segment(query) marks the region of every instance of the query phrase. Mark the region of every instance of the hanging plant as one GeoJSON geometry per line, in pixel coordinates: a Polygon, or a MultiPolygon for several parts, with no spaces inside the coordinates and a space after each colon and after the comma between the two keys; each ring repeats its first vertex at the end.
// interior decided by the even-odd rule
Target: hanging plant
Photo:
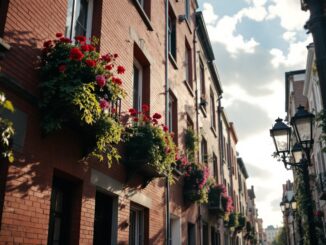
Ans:
{"type": "Polygon", "coordinates": [[[84,142],[88,144],[88,155],[96,157],[102,161],[105,156],[108,161],[109,165],[114,161],[120,158],[116,146],[120,141],[121,135],[123,128],[118,120],[119,112],[119,102],[126,94],[122,86],[122,80],[115,75],[125,73],[125,68],[116,64],[117,54],[108,54],[101,56],[96,50],[95,46],[97,42],[95,38],[89,45],[84,36],[77,36],[74,43],[70,39],[63,37],[61,33],[56,34],[57,39],[44,42],[41,59],[41,95],[40,106],[42,113],[42,128],[45,134],[52,133],[61,129],[65,126],[69,126],[81,131],[81,133],[85,138],[84,142]]]}
{"type": "Polygon", "coordinates": [[[158,177],[163,174],[169,177],[170,181],[172,181],[172,172],[176,157],[176,147],[173,138],[173,133],[169,133],[168,127],[158,123],[162,116],[158,113],[153,114],[151,118],[147,114],[149,111],[149,105],[142,105],[142,112],[138,112],[134,109],[129,109],[130,117],[129,121],[127,124],[124,136],[125,140],[125,164],[132,170],[137,171],[147,165],[148,165],[156,170],[153,177],[158,177]]]}
{"type": "Polygon", "coordinates": [[[237,225],[236,230],[240,232],[241,231],[242,231],[246,224],[246,220],[245,216],[241,213],[239,213],[238,216],[238,227],[237,225]]]}
{"type": "Polygon", "coordinates": [[[9,100],[7,100],[4,93],[0,91],[0,137],[1,135],[0,142],[0,156],[6,159],[10,162],[14,162],[14,157],[12,149],[12,143],[14,132],[13,123],[8,119],[4,118],[3,113],[5,112],[3,111],[8,111],[12,113],[14,112],[14,108],[12,104],[9,100]]]}
{"type": "Polygon", "coordinates": [[[222,206],[222,196],[226,195],[226,189],[224,185],[220,184],[221,185],[213,185],[209,188],[208,195],[208,208],[215,212],[219,216],[224,216],[225,212],[222,206]]]}
{"type": "Polygon", "coordinates": [[[187,158],[192,162],[194,162],[195,153],[198,147],[198,138],[195,133],[193,129],[191,128],[187,128],[185,131],[184,139],[186,151],[187,158]]]}
{"type": "Polygon", "coordinates": [[[206,166],[199,164],[190,163],[184,167],[184,182],[183,191],[185,200],[189,202],[206,203],[208,202],[208,191],[211,184],[212,184],[210,180],[208,179],[209,175],[209,170],[206,166]]]}
{"type": "Polygon", "coordinates": [[[232,212],[231,214],[230,212],[229,219],[227,225],[227,226],[230,230],[234,230],[237,227],[239,223],[238,222],[238,214],[234,212],[232,212]]]}

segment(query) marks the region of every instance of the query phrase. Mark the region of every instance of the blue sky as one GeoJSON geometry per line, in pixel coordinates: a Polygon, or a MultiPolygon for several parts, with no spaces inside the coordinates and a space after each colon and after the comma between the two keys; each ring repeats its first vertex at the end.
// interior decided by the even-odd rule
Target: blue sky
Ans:
{"type": "Polygon", "coordinates": [[[305,69],[307,54],[306,46],[312,41],[311,36],[307,35],[303,27],[308,17],[308,13],[301,11],[299,0],[293,0],[199,0],[200,9],[203,13],[214,51],[215,55],[215,62],[218,68],[224,93],[222,102],[230,121],[234,122],[239,138],[237,149],[246,164],[250,177],[247,182],[248,187],[255,185],[256,201],[259,211],[259,216],[263,218],[265,227],[269,225],[282,225],[281,212],[279,206],[282,190],[282,184],[292,177],[291,173],[285,170],[282,165],[271,157],[274,147],[269,134],[269,130],[277,117],[285,117],[285,109],[284,72],[294,70],[305,69]]]}

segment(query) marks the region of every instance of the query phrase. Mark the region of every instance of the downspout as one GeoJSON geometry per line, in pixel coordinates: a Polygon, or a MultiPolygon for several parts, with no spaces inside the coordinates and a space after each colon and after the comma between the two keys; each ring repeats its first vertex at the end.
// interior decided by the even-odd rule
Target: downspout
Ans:
{"type": "MultiPolygon", "coordinates": [[[[199,134],[199,111],[198,94],[198,90],[197,71],[197,52],[196,47],[197,41],[196,34],[198,27],[196,22],[195,26],[193,40],[194,59],[194,63],[193,68],[194,66],[194,71],[195,91],[195,101],[196,121],[196,131],[197,137],[199,134]]],[[[201,210],[201,206],[202,205],[198,204],[198,216],[199,234],[200,232],[199,239],[199,245],[203,244],[202,243],[202,223],[201,210]]],[[[197,164],[199,161],[199,151],[198,150],[196,155],[197,164]]]]}
{"type": "MultiPolygon", "coordinates": [[[[169,125],[169,85],[168,72],[169,60],[168,62],[169,56],[168,58],[169,53],[168,44],[169,44],[168,39],[168,33],[169,9],[169,1],[167,0],[165,2],[165,104],[165,125],[169,125]]],[[[170,209],[169,205],[170,199],[170,188],[169,181],[168,177],[165,178],[166,190],[166,245],[169,245],[170,243],[171,238],[170,233],[170,209]]]]}

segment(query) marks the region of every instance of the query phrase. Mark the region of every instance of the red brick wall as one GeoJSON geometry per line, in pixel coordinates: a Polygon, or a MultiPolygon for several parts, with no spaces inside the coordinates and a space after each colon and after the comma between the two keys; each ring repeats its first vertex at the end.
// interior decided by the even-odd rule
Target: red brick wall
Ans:
{"type": "MultiPolygon", "coordinates": [[[[109,169],[103,164],[96,162],[80,163],[80,140],[76,132],[65,130],[46,137],[41,136],[38,108],[21,98],[9,89],[6,94],[14,102],[15,106],[28,115],[25,145],[22,153],[17,155],[15,163],[9,166],[8,173],[0,234],[0,244],[11,244],[15,243],[30,244],[47,244],[52,179],[54,168],[82,180],[82,194],[80,217],[79,244],[92,244],[96,187],[90,183],[90,169],[95,168],[123,183],[125,179],[125,173],[122,165],[116,165],[109,169]]],[[[164,7],[164,1],[152,0],[151,9],[151,21],[154,31],[149,31],[143,20],[132,2],[127,0],[116,1],[102,0],[96,0],[94,15],[98,18],[93,24],[93,34],[101,34],[100,49],[101,53],[111,52],[119,54],[119,62],[127,68],[124,78],[124,86],[129,95],[132,94],[132,71],[134,43],[142,48],[150,61],[150,90],[151,113],[156,112],[164,114],[165,97],[164,52],[165,48],[164,7]]],[[[54,37],[56,32],[64,32],[66,17],[67,0],[28,0],[24,1],[12,0],[9,3],[3,38],[12,47],[1,64],[1,71],[13,79],[21,86],[34,95],[38,95],[38,72],[35,68],[43,41],[54,37]]],[[[170,63],[169,70],[169,78],[171,82],[171,88],[178,100],[178,117],[179,145],[183,148],[183,132],[186,127],[185,106],[194,107],[194,100],[183,83],[185,73],[183,69],[183,57],[185,50],[185,39],[193,46],[194,15],[190,23],[190,30],[185,22],[177,23],[177,44],[178,48],[177,59],[178,71],[170,63]]],[[[149,211],[149,244],[163,244],[165,237],[165,192],[163,180],[155,180],[141,192],[151,198],[153,207],[149,211]]],[[[171,212],[182,219],[182,242],[186,244],[187,222],[197,223],[197,205],[185,206],[182,199],[182,182],[177,181],[171,188],[171,212]]],[[[118,238],[119,244],[127,244],[129,231],[124,225],[129,219],[129,199],[120,195],[119,200],[118,227],[118,238]]],[[[184,13],[184,1],[171,1],[171,5],[177,16],[184,13]]],[[[123,101],[123,111],[133,104],[130,96],[123,101]]]]}

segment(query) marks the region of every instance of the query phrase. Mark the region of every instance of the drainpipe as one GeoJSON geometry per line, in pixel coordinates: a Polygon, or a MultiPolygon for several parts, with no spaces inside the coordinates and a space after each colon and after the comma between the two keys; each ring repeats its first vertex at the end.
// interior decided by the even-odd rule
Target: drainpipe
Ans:
{"type": "MultiPolygon", "coordinates": [[[[168,70],[169,63],[168,34],[168,30],[169,10],[169,1],[167,0],[165,2],[165,104],[165,124],[168,125],[169,121],[169,89],[168,70]]],[[[172,244],[170,242],[171,238],[170,233],[170,209],[169,205],[170,197],[170,187],[168,177],[165,178],[166,186],[166,245],[172,244]]]]}
{"type": "MultiPolygon", "coordinates": [[[[196,33],[198,28],[196,23],[195,25],[194,33],[193,37],[194,63],[193,68],[194,66],[194,71],[195,91],[195,101],[196,121],[196,131],[197,137],[199,134],[199,113],[198,94],[198,90],[197,71],[197,53],[196,46],[197,42],[196,33]]],[[[199,233],[200,233],[199,237],[200,237],[199,241],[199,245],[203,244],[202,243],[202,223],[201,210],[201,206],[202,205],[198,204],[198,217],[197,221],[199,226],[199,233]]],[[[200,158],[199,155],[199,151],[197,151],[196,158],[198,164],[200,158]]]]}
{"type": "Polygon", "coordinates": [[[305,26],[305,28],[309,30],[312,34],[315,48],[317,70],[320,82],[322,100],[324,111],[326,108],[326,17],[324,11],[326,11],[325,7],[325,3],[323,4],[324,1],[320,0],[306,0],[307,7],[310,11],[310,17],[305,26]]]}

